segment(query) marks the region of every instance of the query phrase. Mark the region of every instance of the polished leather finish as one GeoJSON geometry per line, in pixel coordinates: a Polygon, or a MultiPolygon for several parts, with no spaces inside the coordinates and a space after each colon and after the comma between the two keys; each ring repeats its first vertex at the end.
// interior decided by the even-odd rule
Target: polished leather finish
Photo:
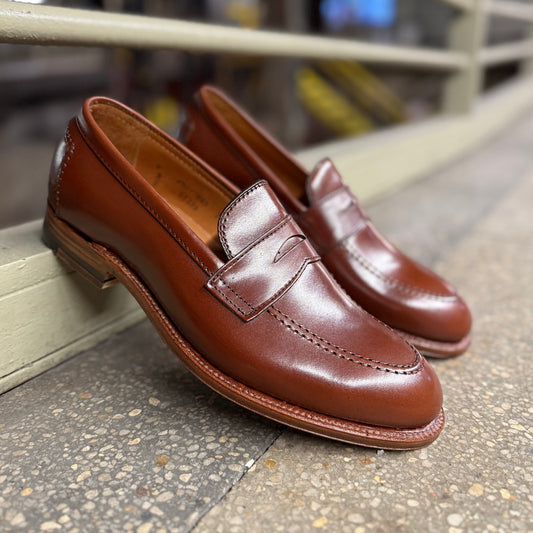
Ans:
{"type": "Polygon", "coordinates": [[[320,254],[325,265],[353,299],[371,313],[403,334],[419,348],[431,355],[445,357],[459,354],[468,347],[471,322],[470,312],[462,299],[448,283],[431,271],[408,257],[383,237],[373,225],[329,159],[322,160],[312,172],[308,172],[242,110],[222,93],[211,87],[202,87],[187,110],[187,118],[180,132],[180,140],[242,189],[259,179],[266,179],[287,209],[295,218],[320,254]]]}
{"type": "MultiPolygon", "coordinates": [[[[50,178],[48,226],[70,234],[58,247],[71,264],[82,264],[85,251],[106,262],[105,268],[132,287],[142,287],[135,295],[155,301],[159,307],[150,316],[160,331],[171,324],[206,362],[241,385],[287,403],[285,422],[307,429],[291,419],[293,405],[318,413],[379,428],[420,428],[440,417],[442,396],[438,379],[423,357],[396,334],[357,306],[336,283],[297,224],[287,213],[265,180],[254,184],[239,194],[237,188],[180,145],[133,111],[105,97],[87,100],[80,115],[71,121],[53,162],[50,178]]],[[[176,341],[172,348],[186,354],[176,341]]]]}
{"type": "MultiPolygon", "coordinates": [[[[267,310],[290,290],[311,263],[321,260],[292,218],[287,215],[277,224],[253,242],[242,249],[242,229],[250,227],[251,216],[248,207],[248,196],[255,195],[261,205],[268,205],[274,203],[270,191],[261,183],[247,190],[244,195],[239,197],[239,203],[232,203],[220,219],[219,234],[227,255],[230,260],[213,274],[206,284],[208,289],[243,320],[248,321],[267,310]]],[[[281,209],[275,216],[282,214],[281,209]]]]}

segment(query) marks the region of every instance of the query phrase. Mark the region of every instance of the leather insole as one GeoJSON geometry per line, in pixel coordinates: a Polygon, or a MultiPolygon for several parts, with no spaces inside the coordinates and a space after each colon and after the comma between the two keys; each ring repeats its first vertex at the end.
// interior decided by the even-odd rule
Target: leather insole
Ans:
{"type": "Polygon", "coordinates": [[[234,196],[230,191],[210,176],[207,171],[154,131],[141,122],[117,109],[107,105],[100,105],[93,109],[94,116],[110,140],[121,153],[167,202],[201,240],[218,255],[223,253],[217,232],[218,220],[221,213],[234,196]]]}
{"type": "Polygon", "coordinates": [[[218,240],[217,228],[219,216],[229,201],[211,181],[184,165],[183,161],[176,161],[176,155],[167,151],[151,138],[145,138],[141,144],[134,164],[136,168],[199,237],[208,245],[218,240]],[[177,163],[181,168],[177,169],[177,163]]]}

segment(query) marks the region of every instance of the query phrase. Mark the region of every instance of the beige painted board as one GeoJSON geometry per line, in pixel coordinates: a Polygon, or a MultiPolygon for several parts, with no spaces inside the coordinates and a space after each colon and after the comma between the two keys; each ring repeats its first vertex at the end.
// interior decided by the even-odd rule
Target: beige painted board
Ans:
{"type": "Polygon", "coordinates": [[[140,321],[144,315],[138,308],[123,315],[115,317],[107,323],[102,323],[98,329],[78,338],[70,344],[64,345],[52,352],[48,353],[40,359],[34,359],[29,363],[25,365],[20,362],[16,365],[16,369],[6,375],[0,376],[0,393],[5,392],[54,367],[71,357],[95,345],[104,340],[114,333],[122,330],[140,321]]]}
{"type": "Polygon", "coordinates": [[[66,346],[85,336],[94,332],[111,321],[120,318],[136,308],[136,303],[129,298],[121,286],[101,292],[75,273],[68,273],[36,284],[0,299],[0,335],[1,341],[0,376],[5,376],[17,369],[19,364],[25,366],[57,350],[58,346],[66,346]]]}
{"type": "Polygon", "coordinates": [[[23,4],[16,2],[0,1],[0,42],[36,44],[86,46],[121,46],[146,49],[172,49],[221,53],[338,59],[350,59],[433,69],[456,70],[467,66],[467,57],[462,53],[432,49],[371,43],[349,39],[331,38],[261,30],[254,30],[179,20],[60,7],[23,4]]]}
{"type": "Polygon", "coordinates": [[[530,2],[526,2],[513,0],[489,0],[484,3],[484,9],[492,15],[530,22],[533,22],[533,7],[530,2]]]}
{"type": "Polygon", "coordinates": [[[503,128],[533,104],[533,75],[503,87],[480,99],[472,113],[460,116],[447,116],[417,124],[397,127],[385,132],[374,133],[360,139],[350,139],[330,143],[306,150],[297,155],[307,166],[312,166],[323,157],[331,157],[354,192],[362,202],[368,202],[410,181],[421,177],[465,153],[489,138],[503,128]]]}
{"type": "Polygon", "coordinates": [[[503,44],[490,46],[483,49],[480,54],[480,60],[483,65],[487,67],[505,63],[513,62],[519,60],[525,60],[533,58],[533,38],[516,42],[512,42],[503,44]]]}
{"type": "Polygon", "coordinates": [[[120,285],[105,291],[96,290],[84,280],[64,267],[40,241],[40,222],[32,222],[16,227],[0,231],[0,391],[4,391],[56,364],[82,349],[89,347],[108,335],[138,321],[143,315],[135,300],[120,285]]]}
{"type": "Polygon", "coordinates": [[[34,221],[13,227],[0,230],[0,299],[21,290],[27,289],[32,285],[63,275],[67,270],[58,262],[50,251],[41,241],[41,221],[34,221]]]}

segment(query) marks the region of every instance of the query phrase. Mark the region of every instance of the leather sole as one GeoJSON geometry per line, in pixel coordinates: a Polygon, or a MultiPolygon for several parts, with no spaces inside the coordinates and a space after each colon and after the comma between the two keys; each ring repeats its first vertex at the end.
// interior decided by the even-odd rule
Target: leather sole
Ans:
{"type": "Polygon", "coordinates": [[[396,334],[397,333],[421,352],[424,356],[441,359],[453,358],[462,354],[468,349],[471,339],[470,335],[466,335],[464,338],[457,342],[449,342],[437,341],[421,337],[395,329],[396,334]]]}
{"type": "Polygon", "coordinates": [[[277,422],[317,435],[349,443],[382,449],[401,450],[417,449],[428,445],[438,437],[445,423],[443,411],[430,423],[422,427],[410,429],[400,429],[372,426],[329,416],[299,407],[273,397],[238,382],[211,365],[179,332],[139,277],[116,255],[103,246],[90,241],[57,217],[49,206],[44,222],[43,240],[64,263],[79,273],[99,289],[104,289],[119,281],[132,293],[165,342],[191,372],[206,385],[223,396],[239,405],[277,422]]]}

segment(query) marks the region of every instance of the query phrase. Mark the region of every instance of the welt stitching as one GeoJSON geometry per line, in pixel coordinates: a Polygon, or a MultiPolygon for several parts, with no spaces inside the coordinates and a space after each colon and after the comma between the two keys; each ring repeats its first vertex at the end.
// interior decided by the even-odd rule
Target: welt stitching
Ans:
{"type": "Polygon", "coordinates": [[[65,133],[65,139],[67,147],[67,151],[61,163],[61,164],[56,185],[56,209],[59,214],[60,202],[61,187],[65,171],[73,155],[75,147],[75,144],[72,138],[69,130],[67,129],[65,133]]]}
{"type": "Polygon", "coordinates": [[[105,165],[108,170],[145,208],[145,209],[149,211],[168,232],[208,275],[212,274],[208,268],[186,244],[176,234],[156,211],[149,205],[146,202],[122,177],[107,161],[105,157],[101,154],[91,141],[87,138],[82,129],[80,127],[80,131],[86,142],[105,165]]]}
{"type": "Polygon", "coordinates": [[[220,226],[221,230],[219,235],[225,250],[231,252],[228,247],[228,244],[226,236],[226,226],[227,220],[230,214],[235,207],[246,197],[252,193],[258,188],[262,186],[262,183],[257,183],[240,196],[237,199],[231,206],[224,214],[220,226]]]}
{"type": "Polygon", "coordinates": [[[343,248],[367,270],[387,284],[397,290],[412,294],[418,295],[429,299],[442,300],[454,300],[457,298],[452,295],[445,295],[424,290],[413,287],[403,282],[391,279],[378,270],[366,258],[350,248],[346,243],[343,243],[343,248]]]}
{"type": "Polygon", "coordinates": [[[128,111],[117,106],[111,103],[99,101],[99,105],[106,105],[115,109],[121,113],[127,114],[131,120],[127,120],[124,116],[116,116],[115,119],[132,127],[138,131],[144,133],[147,128],[150,138],[176,160],[182,163],[187,167],[194,172],[194,174],[208,184],[216,189],[221,193],[229,200],[232,198],[228,191],[215,181],[211,179],[211,176],[186,154],[178,152],[170,148],[175,148],[166,139],[162,138],[159,132],[148,123],[143,122],[141,127],[138,123],[139,119],[128,111]]]}
{"type": "MultiPolygon", "coordinates": [[[[269,238],[279,231],[289,222],[290,222],[290,218],[286,216],[286,220],[279,226],[274,228],[268,232],[259,240],[254,243],[246,252],[239,260],[243,257],[247,255],[258,245],[265,240],[269,238]]],[[[231,264],[227,269],[226,266],[221,268],[220,272],[216,274],[213,280],[217,280],[215,279],[222,278],[220,277],[236,263],[231,264]]]]}
{"type": "MultiPolygon", "coordinates": [[[[288,324],[269,310],[269,314],[291,331],[302,338],[326,352],[338,357],[342,359],[361,366],[377,370],[400,375],[413,375],[419,373],[423,368],[423,364],[413,370],[393,370],[389,368],[386,368],[361,361],[345,355],[334,350],[326,347],[312,338],[306,335],[297,329],[288,324]]],[[[354,354],[355,355],[363,359],[368,360],[368,358],[354,354]]]]}
{"type": "MultiPolygon", "coordinates": [[[[327,345],[346,354],[371,362],[379,364],[386,364],[387,366],[402,369],[414,368],[420,361],[420,355],[418,352],[414,352],[415,358],[413,362],[406,365],[402,365],[391,363],[387,363],[355,353],[338,346],[328,341],[294,320],[273,305],[273,309],[278,313],[287,319],[299,328],[301,328],[315,338],[318,339],[327,345]]],[[[333,351],[329,349],[324,349],[327,351],[333,351]]],[[[287,324],[283,320],[282,323],[287,324]]]]}
{"type": "MultiPolygon", "coordinates": [[[[106,250],[105,254],[111,262],[118,264],[127,277],[140,291],[149,305],[160,318],[166,331],[179,345],[202,369],[215,377],[230,388],[255,399],[265,404],[276,407],[281,402],[264,394],[259,393],[227,377],[215,368],[205,362],[178,333],[174,325],[154,300],[153,296],[128,268],[124,265],[122,261],[106,250]]],[[[396,430],[384,428],[375,428],[365,425],[363,429],[365,436],[373,435],[377,437],[389,436],[399,439],[406,440],[410,434],[422,437],[433,436],[436,432],[432,424],[443,419],[442,411],[435,420],[422,428],[403,430],[396,430]]],[[[302,418],[321,423],[326,419],[328,423],[341,429],[352,429],[353,425],[362,426],[359,423],[336,419],[327,415],[314,414],[304,409],[283,402],[284,411],[296,414],[302,418]]]]}

